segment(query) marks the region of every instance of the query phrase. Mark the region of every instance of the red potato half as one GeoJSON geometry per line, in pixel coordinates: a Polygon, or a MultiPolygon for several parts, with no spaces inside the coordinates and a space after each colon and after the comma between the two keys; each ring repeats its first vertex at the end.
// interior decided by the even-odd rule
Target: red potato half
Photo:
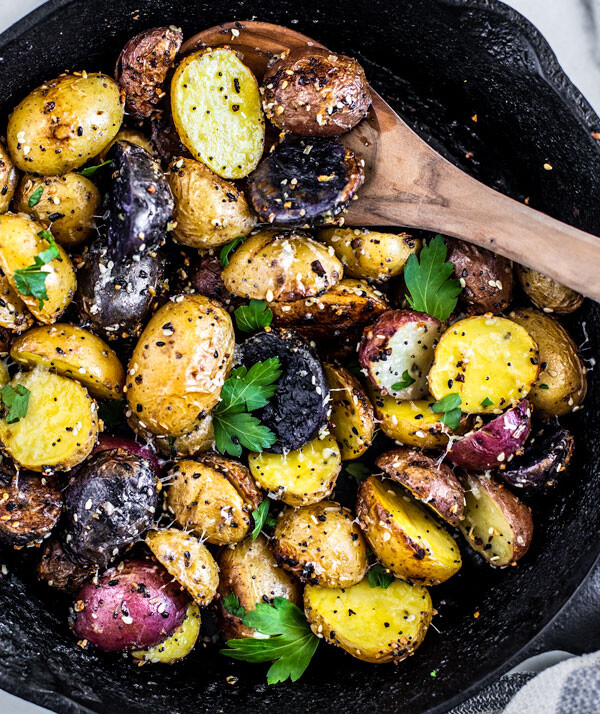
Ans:
{"type": "Polygon", "coordinates": [[[361,367],[366,370],[370,381],[384,394],[392,396],[397,400],[419,400],[428,394],[427,376],[433,360],[435,347],[441,334],[441,323],[435,318],[427,314],[410,310],[393,310],[384,313],[370,326],[365,328],[359,348],[358,356],[361,367]],[[403,382],[405,371],[413,382],[401,389],[394,389],[393,385],[403,382]]]}
{"type": "Polygon", "coordinates": [[[532,411],[528,400],[524,399],[515,406],[497,417],[481,428],[471,432],[459,440],[453,442],[447,454],[447,458],[456,466],[473,470],[485,470],[498,467],[523,448],[531,428],[531,417],[532,411]]]}
{"type": "Polygon", "coordinates": [[[99,577],[98,582],[89,582],[81,589],[74,603],[73,631],[79,640],[85,640],[106,652],[148,648],[164,640],[183,622],[190,599],[168,572],[160,564],[137,560],[129,560],[107,570],[99,577]]]}

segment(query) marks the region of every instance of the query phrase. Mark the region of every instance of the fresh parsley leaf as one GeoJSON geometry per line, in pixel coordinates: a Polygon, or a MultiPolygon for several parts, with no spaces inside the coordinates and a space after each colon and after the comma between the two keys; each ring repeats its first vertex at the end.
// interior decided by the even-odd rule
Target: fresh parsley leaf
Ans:
{"type": "Polygon", "coordinates": [[[275,597],[272,605],[262,602],[257,603],[256,609],[246,613],[242,619],[243,624],[269,636],[265,639],[248,638],[227,640],[227,648],[220,652],[235,659],[251,662],[273,662],[267,674],[267,684],[274,684],[285,681],[289,678],[293,682],[298,680],[306,669],[319,644],[319,639],[312,632],[301,609],[284,597],[275,597]]]}
{"type": "Polygon", "coordinates": [[[359,462],[355,462],[346,464],[345,471],[355,479],[358,485],[363,482],[371,473],[371,469],[367,466],[359,462]]]}
{"type": "Polygon", "coordinates": [[[243,236],[239,236],[229,243],[222,247],[219,255],[222,267],[226,267],[229,263],[229,259],[232,252],[247,239],[243,236]]]}
{"type": "Polygon", "coordinates": [[[43,187],[44,186],[40,185],[33,191],[28,200],[28,207],[31,208],[35,207],[39,202],[41,198],[43,191],[43,187]]]}
{"type": "Polygon", "coordinates": [[[39,266],[46,264],[55,259],[59,258],[60,254],[56,243],[50,231],[44,229],[36,234],[41,238],[47,241],[50,245],[50,247],[44,251],[40,252],[34,259],[34,265],[39,266]]]}
{"type": "Polygon", "coordinates": [[[245,332],[254,332],[272,324],[273,314],[271,310],[266,308],[267,304],[265,300],[258,300],[252,299],[249,304],[238,307],[234,312],[237,328],[245,332]]]}
{"type": "Polygon", "coordinates": [[[84,177],[89,178],[93,176],[101,169],[106,166],[111,164],[112,162],[110,159],[96,165],[83,168],[77,172],[84,177]]]}
{"type": "Polygon", "coordinates": [[[174,447],[175,441],[175,437],[171,436],[168,437],[168,442],[169,450],[172,451],[174,447]]]}
{"type": "Polygon", "coordinates": [[[261,362],[257,362],[248,370],[244,367],[240,367],[233,370],[228,380],[226,380],[223,386],[220,405],[225,402],[229,408],[240,406],[252,411],[264,407],[277,389],[276,381],[281,374],[280,363],[278,357],[274,357],[261,362]]]}
{"type": "Polygon", "coordinates": [[[269,515],[270,502],[268,498],[265,498],[258,507],[252,513],[255,525],[252,534],[252,540],[256,539],[265,527],[274,527],[276,524],[276,519],[269,515]]]}
{"type": "Polygon", "coordinates": [[[430,676],[433,678],[437,677],[437,670],[433,670],[430,672],[430,676]]]}
{"type": "Polygon", "coordinates": [[[418,259],[413,253],[409,258],[404,269],[404,278],[406,286],[410,294],[406,296],[409,303],[413,309],[432,315],[443,322],[447,319],[454,309],[459,295],[462,289],[459,280],[450,277],[453,272],[453,263],[446,261],[447,247],[442,236],[438,234],[422,250],[418,259]]]}
{"type": "Polygon", "coordinates": [[[375,563],[369,570],[367,575],[369,584],[371,588],[380,587],[383,589],[387,589],[394,580],[394,577],[388,573],[380,563],[375,563]]]}
{"type": "Polygon", "coordinates": [[[222,603],[225,610],[231,614],[237,617],[242,618],[246,614],[245,607],[241,605],[238,597],[233,593],[229,593],[223,597],[222,603]]]}
{"type": "Polygon", "coordinates": [[[9,385],[5,385],[1,390],[0,395],[3,403],[8,407],[9,411],[5,418],[8,425],[16,422],[25,417],[27,413],[30,394],[30,391],[22,385],[18,383],[16,389],[9,385]]]}
{"type": "Polygon", "coordinates": [[[397,382],[390,387],[394,390],[401,390],[407,388],[415,382],[415,379],[410,376],[407,370],[405,370],[402,375],[401,381],[397,382]]]}
{"type": "Polygon", "coordinates": [[[42,309],[44,303],[48,298],[45,283],[48,272],[41,268],[60,256],[57,244],[55,242],[51,233],[47,230],[43,230],[38,233],[39,237],[45,240],[50,244],[49,248],[34,257],[34,263],[25,268],[16,270],[14,274],[15,283],[18,290],[22,295],[36,297],[39,302],[39,308],[42,309]]]}
{"type": "Polygon", "coordinates": [[[457,393],[450,393],[432,405],[432,411],[435,413],[440,413],[443,415],[440,421],[448,426],[453,431],[459,426],[461,415],[460,406],[462,402],[460,395],[457,393]]]}
{"type": "Polygon", "coordinates": [[[488,397],[486,397],[480,404],[481,406],[485,408],[486,407],[491,406],[495,403],[488,397]]]}
{"type": "Polygon", "coordinates": [[[267,427],[261,424],[257,418],[245,412],[239,413],[228,412],[215,415],[213,411],[213,423],[215,435],[215,443],[217,450],[221,453],[226,453],[238,457],[242,455],[242,446],[251,451],[259,452],[274,444],[276,440],[275,434],[267,427]]]}
{"type": "Polygon", "coordinates": [[[124,415],[125,401],[123,400],[107,399],[99,402],[98,414],[100,419],[103,421],[105,430],[110,431],[122,425],[125,420],[124,415]]]}
{"type": "Polygon", "coordinates": [[[548,384],[542,383],[538,385],[537,385],[539,389],[548,390],[549,388],[548,384]]]}

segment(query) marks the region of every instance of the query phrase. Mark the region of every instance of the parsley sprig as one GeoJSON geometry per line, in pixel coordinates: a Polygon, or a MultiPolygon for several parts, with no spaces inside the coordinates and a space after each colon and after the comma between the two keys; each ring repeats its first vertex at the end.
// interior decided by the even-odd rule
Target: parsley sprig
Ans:
{"type": "Polygon", "coordinates": [[[219,255],[222,267],[226,267],[229,263],[229,259],[231,254],[237,247],[243,243],[246,239],[245,237],[239,236],[229,243],[222,247],[219,255]]]}
{"type": "Polygon", "coordinates": [[[230,377],[225,381],[221,394],[221,400],[213,411],[213,422],[216,449],[221,453],[239,457],[244,447],[252,451],[259,452],[275,443],[276,437],[269,428],[261,424],[256,417],[247,413],[264,407],[277,389],[276,381],[281,374],[279,359],[274,357],[261,362],[255,363],[249,370],[245,367],[240,367],[233,370],[230,377]]]}
{"type": "Polygon", "coordinates": [[[267,684],[274,684],[285,681],[289,678],[293,682],[298,680],[305,671],[319,644],[319,639],[312,632],[302,611],[293,603],[282,597],[275,597],[272,605],[260,601],[255,609],[245,614],[242,619],[243,624],[269,637],[265,639],[246,638],[227,640],[227,649],[221,649],[221,653],[238,660],[256,663],[265,662],[273,662],[267,673],[267,684]]]}
{"type": "Polygon", "coordinates": [[[393,390],[401,390],[407,388],[415,382],[415,379],[411,377],[407,370],[405,370],[402,375],[401,380],[393,384],[392,387],[393,390]]]}
{"type": "Polygon", "coordinates": [[[0,392],[1,400],[8,408],[8,412],[5,418],[7,424],[11,424],[19,421],[27,415],[30,392],[24,385],[18,384],[15,389],[10,385],[5,385],[0,392]]]}
{"type": "Polygon", "coordinates": [[[223,597],[222,603],[225,610],[231,614],[237,617],[242,618],[246,614],[245,607],[241,605],[238,597],[233,593],[229,593],[223,597]]]}
{"type": "Polygon", "coordinates": [[[269,514],[270,503],[268,498],[265,498],[258,507],[257,509],[253,510],[252,514],[255,525],[252,534],[252,540],[256,539],[265,527],[271,528],[275,527],[276,523],[275,517],[269,514]]]}
{"type": "Polygon", "coordinates": [[[43,187],[44,186],[40,185],[32,192],[28,200],[28,207],[31,208],[35,207],[41,199],[43,191],[43,187]]]}
{"type": "Polygon", "coordinates": [[[79,175],[89,178],[93,176],[101,169],[106,166],[111,164],[112,162],[111,160],[107,160],[102,163],[84,168],[78,171],[79,175]]]}
{"type": "Polygon", "coordinates": [[[431,408],[433,412],[442,414],[440,421],[448,426],[453,431],[457,429],[460,423],[461,415],[461,411],[460,406],[462,402],[460,395],[457,393],[451,393],[434,403],[431,408]]]}
{"type": "Polygon", "coordinates": [[[371,469],[366,465],[362,463],[358,462],[353,462],[345,465],[345,470],[348,474],[354,478],[357,484],[361,483],[371,474],[371,469]]]}
{"type": "Polygon", "coordinates": [[[388,573],[380,563],[375,563],[369,570],[367,574],[368,581],[371,588],[379,587],[386,590],[394,580],[394,577],[388,573]]]}
{"type": "Polygon", "coordinates": [[[37,298],[39,302],[39,309],[41,310],[45,301],[49,300],[45,283],[48,275],[48,271],[41,269],[53,260],[59,258],[60,254],[56,243],[51,233],[47,230],[42,230],[37,235],[48,242],[51,247],[41,252],[34,257],[34,263],[25,268],[16,270],[14,274],[14,278],[17,289],[23,296],[31,296],[37,298]]]}
{"type": "Polygon", "coordinates": [[[270,325],[273,318],[273,314],[271,310],[267,308],[267,304],[265,300],[261,300],[251,299],[248,305],[243,305],[237,308],[234,312],[235,319],[238,329],[245,332],[254,332],[270,325]]]}
{"type": "Polygon", "coordinates": [[[443,322],[447,319],[456,306],[458,297],[462,289],[459,280],[450,277],[453,272],[453,265],[450,261],[446,261],[447,247],[442,236],[438,234],[431,241],[428,246],[423,247],[419,259],[413,253],[409,258],[404,269],[404,279],[410,294],[406,296],[409,303],[413,309],[429,314],[443,322]]]}

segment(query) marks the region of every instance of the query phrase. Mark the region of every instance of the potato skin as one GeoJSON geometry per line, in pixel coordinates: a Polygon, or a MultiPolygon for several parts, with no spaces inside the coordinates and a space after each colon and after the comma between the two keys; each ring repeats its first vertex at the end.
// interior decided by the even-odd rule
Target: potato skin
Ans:
{"type": "MultiPolygon", "coordinates": [[[[237,596],[240,604],[248,612],[254,610],[259,602],[272,601],[276,597],[284,597],[296,605],[301,605],[302,591],[301,584],[285,570],[278,566],[265,537],[261,533],[254,541],[249,537],[234,545],[220,550],[217,559],[220,570],[219,593],[222,598],[231,593],[237,596]]],[[[253,637],[255,630],[244,625],[240,618],[228,612],[220,600],[221,629],[227,638],[253,637]]]]}
{"type": "Polygon", "coordinates": [[[359,583],[346,589],[331,589],[309,584],[304,589],[304,607],[306,616],[313,632],[319,637],[324,637],[326,641],[340,647],[353,656],[363,661],[375,664],[391,662],[397,663],[414,653],[425,637],[434,612],[427,588],[395,579],[386,589],[371,588],[366,578],[359,583]]]}
{"type": "Polygon", "coordinates": [[[296,135],[307,136],[335,136],[350,130],[366,116],[371,102],[371,97],[364,70],[356,60],[324,49],[307,47],[293,50],[274,62],[265,74],[261,88],[265,114],[275,126],[296,135]]]}
{"type": "Polygon", "coordinates": [[[115,69],[115,79],[125,91],[127,112],[137,118],[146,118],[150,116],[164,95],[163,86],[168,72],[173,65],[183,39],[182,30],[171,27],[155,27],[144,31],[130,39],[124,47],[117,61],[115,69]]]}
{"type": "Polygon", "coordinates": [[[304,233],[296,232],[280,232],[269,230],[262,230],[248,238],[231,256],[229,265],[224,268],[222,276],[226,289],[231,293],[250,299],[265,299],[269,302],[297,300],[317,296],[337,284],[342,277],[343,271],[341,262],[320,243],[304,233]]]}
{"type": "Polygon", "coordinates": [[[103,163],[106,159],[108,153],[113,145],[119,141],[125,141],[145,149],[150,155],[155,156],[156,153],[155,148],[152,143],[145,134],[138,130],[126,127],[122,127],[114,138],[101,153],[98,158],[103,163]]]}
{"type": "Polygon", "coordinates": [[[577,346],[563,327],[550,316],[532,309],[520,309],[509,313],[510,319],[526,329],[538,345],[539,351],[540,373],[528,396],[535,412],[548,416],[561,416],[570,412],[582,403],[587,391],[586,369],[579,355],[577,346]]]}
{"type": "Polygon", "coordinates": [[[333,247],[336,255],[344,266],[345,276],[360,279],[366,279],[376,282],[383,282],[403,272],[404,266],[410,255],[418,253],[422,242],[406,233],[395,234],[360,228],[327,228],[319,231],[318,239],[333,247]]]}
{"type": "Polygon", "coordinates": [[[0,141],[0,213],[4,213],[8,210],[18,184],[18,174],[12,160],[3,143],[0,141]]]}
{"type": "Polygon", "coordinates": [[[570,314],[580,307],[584,299],[582,295],[546,276],[532,269],[522,265],[516,265],[516,271],[517,277],[526,294],[536,307],[542,310],[558,314],[570,314]]]}
{"type": "MultiPolygon", "coordinates": [[[[14,290],[18,292],[14,277],[15,271],[32,265],[36,256],[41,252],[48,249],[49,244],[37,234],[43,230],[43,225],[33,220],[26,214],[5,213],[0,216],[0,268],[10,283],[14,290]]],[[[40,309],[38,298],[21,295],[21,298],[28,308],[40,322],[48,324],[56,321],[72,300],[76,289],[76,278],[72,262],[62,247],[58,245],[59,257],[47,265],[52,269],[45,281],[48,298],[40,309]]]]}
{"type": "Polygon", "coordinates": [[[462,518],[465,504],[464,491],[458,479],[446,464],[438,463],[439,459],[415,448],[400,447],[386,452],[376,459],[375,464],[390,478],[406,487],[416,499],[430,507],[442,518],[451,524],[456,526],[462,518]]]}
{"type": "Polygon", "coordinates": [[[175,207],[173,236],[177,242],[193,248],[202,249],[225,245],[237,237],[248,235],[256,224],[256,219],[249,207],[243,193],[232,183],[221,178],[200,161],[178,157],[169,166],[168,180],[175,199],[175,207]]]}
{"type": "Polygon", "coordinates": [[[319,503],[295,509],[288,508],[279,518],[273,536],[273,551],[277,562],[304,582],[335,588],[340,587],[345,588],[360,582],[367,572],[366,543],[349,510],[334,501],[322,501],[319,503]]]}
{"type": "Polygon", "coordinates": [[[82,166],[91,158],[99,154],[119,131],[123,118],[123,106],[118,85],[105,74],[83,72],[76,74],[64,74],[39,86],[20,102],[9,117],[7,129],[7,143],[10,154],[17,167],[23,171],[47,176],[66,173],[82,166]]]}
{"type": "Polygon", "coordinates": [[[58,373],[81,382],[93,395],[102,398],[121,399],[125,379],[124,370],[116,354],[105,342],[95,335],[81,328],[65,323],[56,323],[51,326],[37,326],[15,339],[11,346],[11,357],[17,362],[30,366],[41,365],[58,373]]]}
{"type": "Polygon", "coordinates": [[[90,568],[75,564],[68,556],[57,538],[52,537],[45,542],[42,552],[42,555],[37,567],[37,578],[49,587],[64,593],[72,593],[78,591],[90,576],[92,572],[90,568]]]}
{"type": "Polygon", "coordinates": [[[172,634],[161,642],[151,647],[141,650],[133,650],[131,654],[133,658],[142,662],[172,664],[186,657],[193,649],[200,633],[201,623],[201,614],[197,604],[193,602],[188,605],[183,622],[174,630],[172,634]]]}
{"type": "Polygon", "coordinates": [[[247,468],[233,459],[206,452],[194,460],[184,459],[176,461],[170,473],[172,480],[167,496],[168,507],[182,527],[216,545],[225,545],[241,541],[249,531],[251,524],[251,514],[262,501],[262,493],[256,486],[247,468]]]}
{"type": "Polygon", "coordinates": [[[42,478],[37,474],[21,472],[4,481],[4,476],[0,477],[0,541],[9,546],[18,547],[39,543],[50,534],[58,522],[62,511],[63,498],[60,483],[53,477],[42,478]]]}
{"type": "Polygon", "coordinates": [[[22,177],[15,199],[15,207],[17,211],[30,214],[36,221],[49,225],[56,242],[66,247],[73,247],[88,240],[94,232],[96,215],[100,213],[100,193],[90,179],[73,172],[60,176],[37,177],[29,174],[22,177]],[[33,193],[42,188],[41,198],[35,206],[29,207],[29,201],[33,193]]]}
{"type": "Polygon", "coordinates": [[[445,237],[448,248],[447,260],[454,264],[454,276],[462,282],[463,290],[459,299],[467,315],[481,315],[487,313],[498,314],[505,310],[511,301],[513,285],[513,267],[511,261],[488,250],[458,239],[445,237]]]}
{"type": "Polygon", "coordinates": [[[195,422],[191,431],[178,437],[171,437],[154,434],[146,428],[141,425],[135,414],[131,413],[126,417],[128,425],[136,435],[146,443],[152,442],[161,454],[171,457],[194,457],[200,454],[214,449],[214,430],[212,422],[212,416],[209,414],[195,422]]]}
{"type": "Polygon", "coordinates": [[[20,294],[12,286],[10,282],[0,269],[0,327],[19,333],[29,328],[34,322],[34,318],[23,301],[20,294]]]}
{"type": "Polygon", "coordinates": [[[167,303],[155,313],[146,326],[134,350],[128,367],[127,400],[131,409],[146,428],[159,435],[178,436],[191,431],[197,418],[214,407],[218,401],[223,383],[227,377],[233,360],[234,336],[230,315],[217,303],[199,295],[182,295],[167,303]]]}

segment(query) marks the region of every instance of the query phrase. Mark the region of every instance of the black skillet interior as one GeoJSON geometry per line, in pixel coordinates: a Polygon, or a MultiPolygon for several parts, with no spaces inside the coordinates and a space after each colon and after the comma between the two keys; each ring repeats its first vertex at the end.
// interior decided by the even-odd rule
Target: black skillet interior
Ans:
{"type": "MultiPolygon", "coordinates": [[[[222,2],[195,0],[53,0],[0,38],[1,117],[29,90],[66,68],[110,70],[124,41],[140,30],[158,24],[182,25],[186,36],[221,21],[253,18],[290,25],[337,50],[360,58],[373,85],[415,129],[453,161],[482,180],[561,219],[600,235],[600,152],[591,132],[600,129],[599,120],[561,71],[547,45],[529,23],[501,3],[490,0],[368,0],[304,0],[234,0],[222,2]]],[[[587,407],[572,418],[579,444],[567,487],[550,499],[537,515],[533,549],[519,566],[498,572],[482,567],[466,553],[464,569],[457,577],[432,592],[439,615],[418,654],[398,667],[364,665],[324,645],[307,673],[299,683],[266,687],[264,666],[235,664],[200,646],[186,662],[173,667],[149,666],[138,668],[120,659],[78,649],[67,629],[64,607],[47,608],[46,596],[11,570],[0,582],[0,686],[60,712],[149,712],[181,714],[283,711],[375,712],[381,710],[409,712],[442,711],[465,697],[470,689],[497,675],[563,606],[598,556],[600,520],[599,438],[600,398],[593,372],[587,407]],[[240,678],[234,685],[225,680],[230,674],[240,678]]],[[[587,359],[600,356],[600,309],[586,303],[572,329],[587,359]]]]}

